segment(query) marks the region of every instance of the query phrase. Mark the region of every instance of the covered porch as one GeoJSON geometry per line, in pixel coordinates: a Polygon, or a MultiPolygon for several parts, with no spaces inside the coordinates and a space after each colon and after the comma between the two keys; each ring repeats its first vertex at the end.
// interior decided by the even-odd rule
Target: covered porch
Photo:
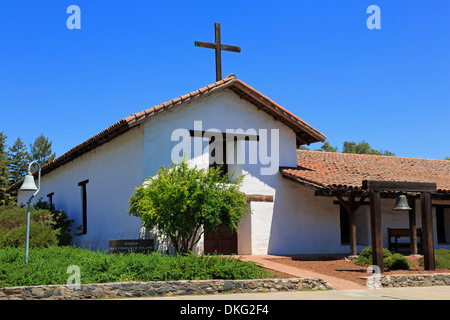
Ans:
{"type": "Polygon", "coordinates": [[[415,255],[420,253],[424,255],[425,270],[435,270],[434,248],[439,247],[450,248],[450,166],[450,161],[444,161],[344,154],[335,154],[323,152],[299,151],[298,156],[299,167],[295,168],[279,168],[283,178],[314,188],[316,197],[326,197],[341,208],[341,235],[347,242],[349,255],[353,256],[358,254],[358,240],[361,236],[357,227],[362,214],[368,215],[368,230],[364,230],[368,239],[364,244],[373,246],[373,265],[378,265],[383,272],[383,248],[398,252],[415,255]],[[395,201],[400,194],[405,195],[409,206],[408,210],[393,211],[395,201]],[[402,170],[406,163],[410,166],[421,162],[416,168],[418,172],[414,172],[402,170]],[[436,163],[439,173],[435,173],[436,163]],[[347,217],[343,221],[342,216],[347,217]]]}

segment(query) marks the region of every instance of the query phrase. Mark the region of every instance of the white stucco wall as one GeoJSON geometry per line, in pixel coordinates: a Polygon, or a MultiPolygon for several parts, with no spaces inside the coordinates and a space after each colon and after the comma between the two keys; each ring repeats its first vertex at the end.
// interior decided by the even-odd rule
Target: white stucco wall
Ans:
{"type": "MultiPolygon", "coordinates": [[[[258,155],[256,164],[250,164],[249,157],[249,142],[237,142],[233,148],[237,154],[237,148],[245,148],[245,160],[240,163],[229,165],[229,171],[237,175],[246,174],[241,190],[248,194],[256,194],[275,195],[275,190],[279,187],[280,181],[278,170],[278,166],[296,166],[296,138],[292,130],[257,108],[230,91],[226,90],[163,113],[145,123],[144,148],[144,177],[154,175],[161,165],[167,166],[171,164],[171,151],[181,140],[171,141],[172,133],[177,129],[196,130],[194,121],[201,121],[203,132],[214,128],[221,132],[225,132],[229,129],[241,129],[245,131],[253,129],[259,134],[261,129],[268,129],[268,137],[272,129],[277,129],[279,134],[279,145],[269,143],[267,155],[271,155],[273,151],[279,152],[274,174],[268,175],[262,174],[261,167],[271,167],[265,162],[260,160],[259,153],[262,149],[257,149],[258,155]],[[279,150],[272,150],[271,146],[276,146],[279,150]]],[[[264,254],[268,253],[271,223],[274,203],[259,203],[253,202],[249,205],[253,211],[252,215],[243,219],[239,225],[238,246],[238,254],[264,254]]],[[[191,152],[187,154],[191,164],[201,167],[208,167],[207,156],[204,152],[202,157],[194,153],[195,144],[200,142],[201,138],[189,138],[192,147],[191,152]]],[[[209,152],[206,138],[201,144],[201,151],[209,152]]],[[[203,241],[198,246],[203,247],[203,241]]]]}
{"type": "MultiPolygon", "coordinates": [[[[138,218],[127,215],[128,206],[128,200],[136,186],[143,183],[143,127],[136,127],[107,143],[81,156],[43,176],[41,180],[41,189],[35,200],[41,199],[48,201],[46,194],[54,192],[53,201],[57,210],[61,209],[67,213],[70,219],[75,219],[74,227],[81,225],[82,221],[82,205],[81,188],[78,183],[89,178],[87,186],[87,234],[74,237],[74,243],[79,246],[103,249],[108,249],[109,240],[118,239],[134,239],[138,237],[141,224],[138,218]]],[[[29,193],[19,192],[18,203],[26,203],[29,197],[29,193]]]]}
{"type": "MultiPolygon", "coordinates": [[[[271,224],[268,254],[349,254],[350,250],[349,245],[341,245],[340,230],[340,207],[332,203],[337,199],[332,197],[314,196],[314,189],[286,180],[278,187],[274,205],[274,211],[271,224]]],[[[409,221],[408,212],[392,211],[396,199],[381,199],[382,217],[383,247],[388,248],[387,228],[409,228],[409,221]]],[[[358,252],[371,244],[370,215],[370,210],[368,205],[359,208],[356,214],[357,240],[357,246],[358,252]]],[[[450,244],[438,244],[437,237],[435,207],[432,211],[433,219],[433,227],[435,248],[443,248],[450,249],[450,244]]],[[[420,200],[416,200],[416,226],[421,229],[420,200]]],[[[446,238],[448,230],[450,225],[446,224],[446,238]]],[[[444,210],[444,218],[449,218],[444,210]]],[[[401,241],[409,242],[407,238],[401,241]]]]}

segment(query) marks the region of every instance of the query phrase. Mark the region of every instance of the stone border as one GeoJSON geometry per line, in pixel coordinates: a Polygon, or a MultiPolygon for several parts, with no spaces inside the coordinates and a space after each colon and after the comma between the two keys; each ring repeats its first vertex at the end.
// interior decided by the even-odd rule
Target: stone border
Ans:
{"type": "Polygon", "coordinates": [[[380,276],[380,282],[383,287],[406,287],[429,286],[441,286],[450,285],[450,273],[432,273],[430,274],[400,274],[385,276],[380,276]]]}
{"type": "Polygon", "coordinates": [[[82,284],[79,289],[70,289],[65,285],[48,285],[36,286],[8,287],[0,288],[0,300],[35,300],[39,299],[50,300],[96,299],[127,297],[162,296],[204,294],[231,293],[267,292],[286,291],[311,290],[333,290],[324,280],[317,278],[290,278],[288,279],[268,279],[246,280],[192,280],[170,281],[138,282],[124,282],[89,284],[82,284]]]}

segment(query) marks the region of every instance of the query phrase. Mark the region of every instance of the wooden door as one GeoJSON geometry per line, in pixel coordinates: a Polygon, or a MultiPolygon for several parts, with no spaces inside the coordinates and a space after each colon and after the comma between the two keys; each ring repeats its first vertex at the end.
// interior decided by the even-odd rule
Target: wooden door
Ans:
{"type": "Polygon", "coordinates": [[[230,230],[220,225],[218,231],[216,234],[205,232],[204,247],[204,252],[207,254],[213,254],[213,253],[230,255],[229,254],[237,253],[237,233],[230,230]]]}

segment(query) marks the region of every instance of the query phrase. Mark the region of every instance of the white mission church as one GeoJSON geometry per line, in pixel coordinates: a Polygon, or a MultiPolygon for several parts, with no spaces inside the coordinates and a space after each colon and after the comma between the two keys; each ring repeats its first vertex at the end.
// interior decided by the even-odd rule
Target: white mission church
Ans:
{"type": "MultiPolygon", "coordinates": [[[[215,237],[206,237],[197,244],[197,251],[245,254],[313,254],[354,253],[371,244],[372,239],[369,206],[363,187],[363,180],[403,181],[435,183],[437,187],[431,192],[432,212],[426,230],[432,236],[434,248],[450,248],[450,161],[345,154],[297,150],[299,146],[326,140],[324,135],[273,101],[231,74],[222,80],[125,118],[67,152],[42,168],[41,190],[38,196],[53,203],[83,228],[83,234],[74,238],[75,245],[97,249],[108,249],[109,240],[122,239],[135,239],[140,236],[141,224],[139,219],[127,214],[129,207],[128,201],[134,190],[163,166],[170,166],[174,157],[180,158],[185,152],[191,164],[206,168],[210,165],[210,159],[219,163],[224,159],[228,172],[237,175],[246,174],[241,190],[248,195],[248,204],[253,212],[240,221],[238,234],[231,234],[224,229],[215,237]],[[210,158],[209,132],[223,133],[224,141],[210,158]]],[[[381,192],[381,229],[383,246],[394,245],[394,239],[387,238],[392,229],[418,230],[417,240],[420,251],[422,220],[428,215],[421,213],[420,194],[408,193],[413,208],[409,211],[394,211],[395,195],[391,192],[381,192]]],[[[19,191],[18,204],[27,202],[29,195],[19,191]]],[[[21,181],[11,187],[8,191],[20,189],[21,181]]],[[[397,241],[410,241],[408,237],[397,241]]]]}

